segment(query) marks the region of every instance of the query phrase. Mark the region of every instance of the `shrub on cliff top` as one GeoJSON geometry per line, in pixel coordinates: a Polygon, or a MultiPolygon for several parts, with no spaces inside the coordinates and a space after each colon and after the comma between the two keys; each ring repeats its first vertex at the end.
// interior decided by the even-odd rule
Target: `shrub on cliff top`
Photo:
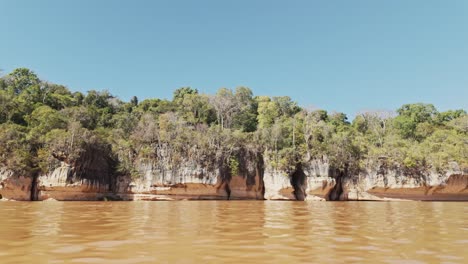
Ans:
{"type": "Polygon", "coordinates": [[[271,167],[283,170],[293,170],[299,163],[326,156],[334,169],[356,172],[371,160],[377,160],[384,156],[388,166],[404,167],[413,171],[420,171],[429,169],[446,170],[448,162],[456,161],[464,168],[468,168],[468,116],[465,110],[452,110],[440,112],[431,104],[406,104],[395,111],[370,111],[361,113],[350,123],[344,113],[329,113],[323,110],[309,111],[301,108],[288,96],[255,96],[248,87],[239,87],[234,90],[222,88],[214,95],[200,94],[197,89],[187,87],[176,89],[173,100],[157,99],[147,99],[140,101],[135,97],[129,102],[122,101],[107,91],[71,92],[64,86],[41,81],[31,70],[20,68],[0,79],[0,164],[25,175],[54,169],[58,160],[73,164],[83,159],[91,146],[98,148],[100,155],[105,155],[107,160],[117,160],[117,170],[119,174],[137,175],[136,165],[143,161],[175,168],[185,161],[193,161],[208,168],[221,167],[230,169],[230,174],[238,174],[243,153],[265,154],[271,167]]]}

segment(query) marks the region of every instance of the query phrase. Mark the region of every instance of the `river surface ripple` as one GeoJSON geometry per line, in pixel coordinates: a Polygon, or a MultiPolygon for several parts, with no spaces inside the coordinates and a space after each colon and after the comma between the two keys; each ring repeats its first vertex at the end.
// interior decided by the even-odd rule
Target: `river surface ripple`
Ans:
{"type": "Polygon", "coordinates": [[[179,201],[171,202],[0,202],[0,263],[377,263],[468,263],[468,202],[292,202],[270,201],[179,201]]]}

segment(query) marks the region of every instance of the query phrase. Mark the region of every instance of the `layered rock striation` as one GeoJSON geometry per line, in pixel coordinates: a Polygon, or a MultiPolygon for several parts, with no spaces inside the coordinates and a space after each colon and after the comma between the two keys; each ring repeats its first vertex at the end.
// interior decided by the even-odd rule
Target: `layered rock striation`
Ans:
{"type": "Polygon", "coordinates": [[[456,162],[451,162],[447,171],[443,172],[439,172],[432,170],[413,172],[403,168],[388,168],[384,160],[380,160],[373,165],[368,165],[365,170],[358,175],[344,178],[342,184],[343,192],[340,198],[342,200],[386,200],[390,199],[417,200],[468,200],[468,173],[460,169],[456,162]]]}
{"type": "Polygon", "coordinates": [[[373,200],[377,201],[388,200],[443,200],[447,201],[468,200],[468,172],[461,170],[455,162],[450,163],[448,171],[438,172],[434,170],[422,171],[411,171],[398,167],[389,167],[384,159],[368,163],[358,174],[349,174],[345,171],[341,171],[332,167],[325,156],[299,165],[292,172],[280,171],[268,167],[264,175],[265,189],[265,199],[292,200],[323,200],[334,201],[339,200],[343,201],[350,200],[373,200]]]}
{"type": "Polygon", "coordinates": [[[17,175],[11,171],[0,168],[0,199],[7,200],[80,200],[196,200],[211,199],[226,200],[230,199],[285,200],[325,200],[329,201],[342,200],[468,200],[468,173],[460,169],[456,163],[449,163],[450,167],[446,172],[440,173],[435,171],[413,172],[397,167],[390,168],[384,160],[370,162],[356,175],[348,174],[332,167],[326,157],[298,164],[290,171],[276,170],[261,156],[248,152],[233,175],[231,168],[224,166],[205,166],[194,161],[185,160],[176,166],[169,166],[154,162],[140,162],[136,164],[139,176],[115,175],[112,162],[95,156],[78,167],[62,162],[49,173],[32,177],[17,175]]]}

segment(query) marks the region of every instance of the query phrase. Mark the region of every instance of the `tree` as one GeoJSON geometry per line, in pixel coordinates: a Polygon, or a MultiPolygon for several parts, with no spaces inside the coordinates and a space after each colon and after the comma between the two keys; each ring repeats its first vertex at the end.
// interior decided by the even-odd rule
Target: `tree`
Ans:
{"type": "Polygon", "coordinates": [[[453,129],[462,133],[468,134],[468,115],[464,115],[450,121],[447,125],[449,127],[453,129]]]}
{"type": "Polygon", "coordinates": [[[218,90],[215,96],[210,96],[210,102],[217,114],[218,123],[222,129],[229,128],[232,122],[232,119],[235,113],[239,111],[240,107],[240,103],[230,89],[222,88],[218,90]]]}
{"type": "Polygon", "coordinates": [[[74,101],[74,106],[79,106],[83,105],[84,97],[84,95],[80,92],[75,92],[72,94],[74,101]]]}
{"type": "Polygon", "coordinates": [[[136,153],[142,154],[144,156],[154,157],[156,155],[155,151],[158,144],[160,144],[161,139],[160,139],[158,123],[157,118],[153,113],[146,113],[142,115],[137,125],[133,131],[130,137],[133,142],[135,142],[136,153]]]}
{"type": "Polygon", "coordinates": [[[92,91],[88,91],[88,93],[84,99],[83,104],[88,107],[105,108],[109,106],[109,101],[112,97],[108,91],[100,91],[90,90],[92,91]]]}
{"type": "Polygon", "coordinates": [[[270,98],[266,96],[257,96],[255,99],[258,105],[258,114],[257,118],[258,122],[258,127],[261,129],[270,127],[274,123],[275,119],[279,117],[280,114],[277,105],[273,102],[272,102],[270,98]]]}
{"type": "Polygon", "coordinates": [[[65,86],[47,83],[41,83],[41,98],[42,96],[41,102],[49,106],[54,109],[58,110],[73,106],[75,104],[76,104],[74,96],[71,93],[65,86]]]}
{"type": "Polygon", "coordinates": [[[53,129],[62,129],[66,127],[67,123],[64,116],[63,116],[57,111],[53,109],[48,106],[41,106],[36,108],[27,119],[28,120],[28,124],[31,129],[31,134],[32,138],[36,138],[40,137],[45,134],[49,131],[53,129]]]}
{"type": "Polygon", "coordinates": [[[384,139],[388,131],[389,124],[393,116],[394,118],[394,112],[390,111],[382,110],[376,110],[374,111],[367,111],[359,113],[354,122],[353,122],[356,126],[361,123],[359,131],[363,133],[369,133],[370,136],[375,145],[379,147],[383,147],[384,143],[384,139]]]}
{"type": "Polygon", "coordinates": [[[416,135],[416,129],[419,123],[427,122],[431,124],[433,123],[433,119],[438,113],[434,106],[431,104],[416,103],[418,104],[408,104],[404,105],[397,110],[398,116],[394,120],[395,126],[399,131],[402,137],[409,139],[421,140],[422,139],[416,135]]]}
{"type": "Polygon", "coordinates": [[[288,96],[281,96],[277,97],[272,97],[272,102],[274,102],[279,111],[279,115],[284,116],[292,116],[297,113],[301,110],[297,105],[297,103],[291,100],[292,99],[288,96]]]}
{"type": "Polygon", "coordinates": [[[121,133],[122,131],[124,137],[128,138],[132,132],[135,128],[138,122],[138,118],[137,114],[123,111],[115,114],[112,117],[112,127],[115,129],[121,130],[121,133]]]}
{"type": "Polygon", "coordinates": [[[326,144],[325,144],[331,136],[333,129],[332,125],[328,123],[328,115],[327,111],[323,110],[319,110],[311,111],[303,110],[304,113],[303,118],[303,123],[302,127],[303,131],[304,145],[306,155],[305,159],[310,160],[311,158],[318,157],[324,154],[325,150],[326,144]]]}
{"type": "Polygon", "coordinates": [[[189,87],[181,87],[183,88],[176,89],[173,94],[173,101],[175,104],[179,104],[183,101],[185,96],[188,95],[193,95],[198,94],[198,90],[197,89],[193,89],[189,87]]]}
{"type": "Polygon", "coordinates": [[[13,71],[13,72],[6,76],[7,89],[14,94],[17,95],[27,88],[33,86],[38,85],[40,81],[36,74],[32,71],[26,68],[18,68],[13,71]]]}
{"type": "Polygon", "coordinates": [[[459,110],[450,110],[443,112],[437,113],[435,117],[435,122],[438,124],[444,124],[458,118],[463,116],[467,114],[465,110],[461,109],[457,109],[459,110]]]}
{"type": "Polygon", "coordinates": [[[145,100],[139,103],[137,107],[137,111],[144,112],[142,113],[149,112],[157,112],[157,109],[161,102],[161,100],[159,99],[145,99],[145,100]]]}
{"type": "Polygon", "coordinates": [[[10,94],[4,90],[0,90],[0,124],[6,122],[11,119],[11,112],[14,106],[12,103],[14,97],[10,94]]]}
{"type": "Polygon", "coordinates": [[[350,123],[348,121],[346,114],[338,112],[335,112],[328,116],[328,122],[334,127],[336,131],[340,132],[346,130],[348,127],[350,123]]]}
{"type": "Polygon", "coordinates": [[[252,132],[256,130],[257,126],[257,111],[258,105],[253,98],[253,94],[251,89],[246,87],[237,87],[235,93],[235,97],[238,102],[240,107],[239,111],[233,118],[233,128],[240,129],[245,132],[252,132]]]}
{"type": "Polygon", "coordinates": [[[86,145],[90,140],[92,136],[90,131],[84,128],[77,122],[71,122],[66,129],[51,129],[45,136],[45,145],[42,151],[42,162],[41,166],[43,171],[46,172],[50,169],[50,165],[54,165],[54,159],[57,161],[62,161],[70,165],[74,165],[85,151],[86,145]]]}
{"type": "Polygon", "coordinates": [[[183,93],[179,92],[176,99],[174,99],[174,102],[177,101],[177,112],[189,123],[193,125],[201,123],[209,124],[213,119],[212,114],[212,108],[209,102],[209,98],[205,95],[201,95],[196,92],[189,92],[183,93]]]}
{"type": "Polygon", "coordinates": [[[136,96],[132,96],[131,101],[130,99],[130,104],[134,107],[136,107],[138,104],[138,98],[136,96]]]}
{"type": "Polygon", "coordinates": [[[31,148],[28,141],[27,136],[27,128],[16,124],[7,123],[3,124],[0,124],[0,165],[5,167],[12,171],[22,175],[28,176],[32,174],[34,170],[34,166],[33,161],[34,157],[31,152],[31,148]]]}

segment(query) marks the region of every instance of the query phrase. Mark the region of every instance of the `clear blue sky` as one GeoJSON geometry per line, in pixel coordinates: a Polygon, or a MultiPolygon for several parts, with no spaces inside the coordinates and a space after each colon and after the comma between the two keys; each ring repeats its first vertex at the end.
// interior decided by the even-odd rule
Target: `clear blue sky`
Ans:
{"type": "Polygon", "coordinates": [[[197,0],[147,0],[118,1],[114,0],[41,0],[0,0],[0,67],[6,73],[17,67],[29,67],[43,79],[66,85],[72,90],[86,91],[107,89],[125,101],[134,95],[141,99],[153,97],[171,98],[174,89],[185,86],[196,88],[205,93],[213,93],[220,87],[234,88],[238,86],[249,86],[256,95],[289,95],[302,106],[313,105],[324,109],[342,111],[353,117],[355,112],[364,109],[395,109],[404,103],[421,102],[433,103],[441,110],[461,108],[468,109],[468,0],[386,0],[351,1],[275,0],[197,0]]]}

